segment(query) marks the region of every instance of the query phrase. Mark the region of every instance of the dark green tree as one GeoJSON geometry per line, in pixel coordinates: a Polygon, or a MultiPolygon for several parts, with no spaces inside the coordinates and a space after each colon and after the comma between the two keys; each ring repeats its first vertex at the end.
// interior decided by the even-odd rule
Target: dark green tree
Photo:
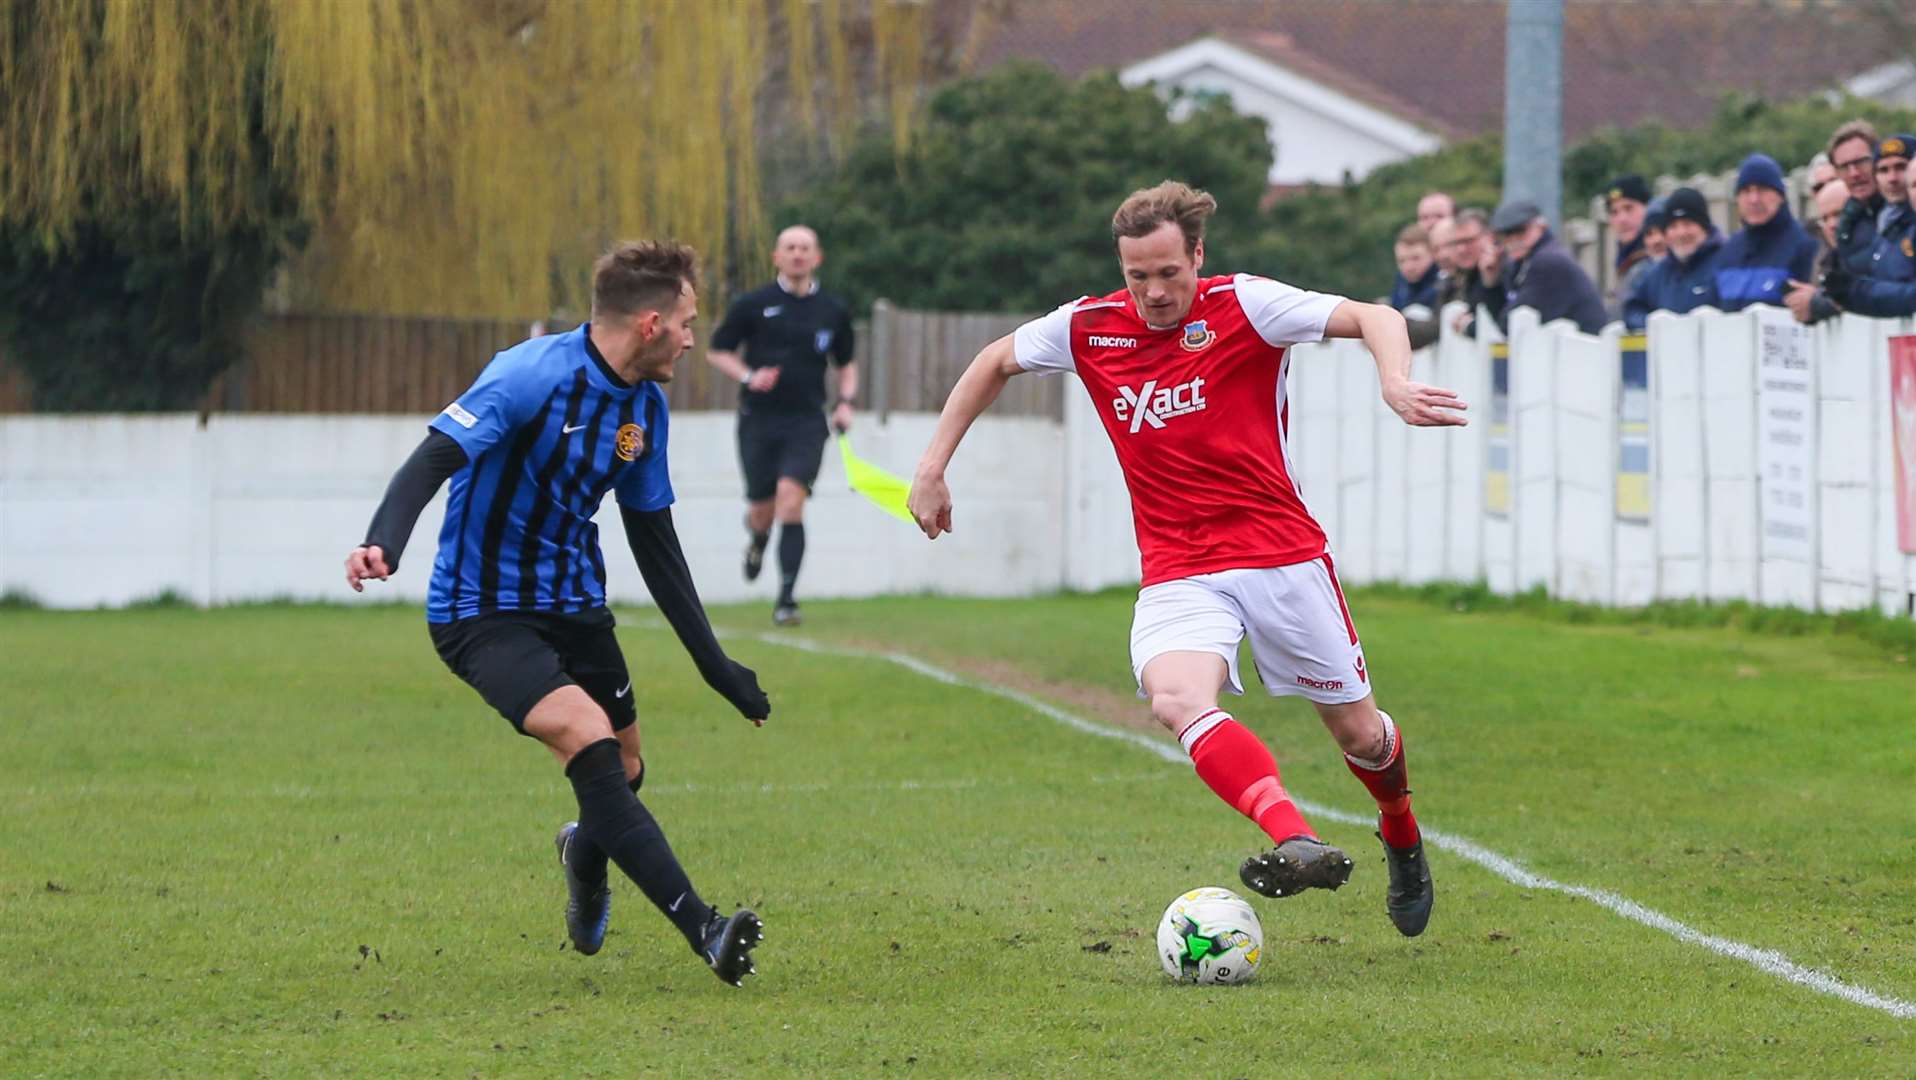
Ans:
{"type": "Polygon", "coordinates": [[[1129,192],[1171,177],[1208,189],[1221,203],[1207,238],[1207,266],[1238,271],[1253,235],[1271,161],[1264,121],[1239,115],[1221,100],[1165,101],[1149,89],[1128,89],[1107,73],[1072,82],[1043,67],[1013,64],[945,87],[934,96],[909,149],[898,155],[891,142],[876,135],[854,147],[831,179],[777,211],[778,223],[804,222],[818,230],[828,252],[823,274],[862,311],[879,297],[910,307],[983,311],[1035,311],[1120,284],[1110,232],[1110,215],[1129,192]]]}

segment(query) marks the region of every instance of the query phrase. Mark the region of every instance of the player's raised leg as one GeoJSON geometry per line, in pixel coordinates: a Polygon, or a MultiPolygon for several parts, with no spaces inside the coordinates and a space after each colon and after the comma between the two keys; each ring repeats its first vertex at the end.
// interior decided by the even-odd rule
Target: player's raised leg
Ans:
{"type": "Polygon", "coordinates": [[[1390,876],[1386,909],[1395,927],[1407,937],[1421,934],[1428,922],[1433,905],[1434,889],[1411,804],[1403,737],[1390,716],[1376,708],[1373,695],[1348,704],[1316,704],[1320,717],[1343,751],[1349,769],[1365,786],[1380,808],[1378,835],[1383,844],[1390,876]]]}
{"type": "Polygon", "coordinates": [[[1240,875],[1248,886],[1270,897],[1290,896],[1309,888],[1337,888],[1347,880],[1352,863],[1341,851],[1320,841],[1282,785],[1275,757],[1259,738],[1217,705],[1219,692],[1230,676],[1228,661],[1215,653],[1175,651],[1158,655],[1143,666],[1142,683],[1156,718],[1179,737],[1200,778],[1227,804],[1258,824],[1274,842],[1274,850],[1246,861],[1240,875]]]}
{"type": "Polygon", "coordinates": [[[603,710],[577,685],[565,685],[544,696],[525,718],[524,730],[544,743],[564,764],[579,804],[579,821],[571,843],[595,845],[633,881],[672,923],[723,980],[734,985],[753,970],[749,953],[762,937],[757,916],[746,908],[724,917],[700,898],[670,848],[660,826],[633,792],[622,748],[603,710]]]}

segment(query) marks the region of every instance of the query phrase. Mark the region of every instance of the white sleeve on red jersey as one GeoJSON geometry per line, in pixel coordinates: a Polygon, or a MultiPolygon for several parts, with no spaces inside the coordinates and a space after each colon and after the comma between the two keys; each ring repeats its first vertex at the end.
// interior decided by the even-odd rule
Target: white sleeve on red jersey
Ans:
{"type": "Polygon", "coordinates": [[[1070,343],[1071,320],[1075,310],[1084,302],[1082,298],[1065,304],[1046,315],[1023,324],[1013,333],[1014,358],[1023,370],[1045,374],[1076,371],[1070,343]]]}
{"type": "Polygon", "coordinates": [[[1267,343],[1275,347],[1322,341],[1330,315],[1345,298],[1336,295],[1305,291],[1276,280],[1240,273],[1234,278],[1235,291],[1246,317],[1267,343]]]}

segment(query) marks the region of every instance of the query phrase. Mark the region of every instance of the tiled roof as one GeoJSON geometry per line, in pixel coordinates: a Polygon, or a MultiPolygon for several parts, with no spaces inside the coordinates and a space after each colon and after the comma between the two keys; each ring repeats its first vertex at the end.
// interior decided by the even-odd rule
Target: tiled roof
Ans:
{"type": "MultiPolygon", "coordinates": [[[[1096,68],[1121,68],[1205,36],[1215,36],[1445,136],[1473,135],[1502,129],[1506,3],[1498,0],[1012,0],[978,6],[968,67],[978,71],[1010,58],[1034,58],[1074,77],[1096,68]]],[[[1565,134],[1572,142],[1608,125],[1622,127],[1653,118],[1677,127],[1701,126],[1728,92],[1787,99],[1830,87],[1898,55],[1891,41],[1842,7],[1743,0],[1568,0],[1565,9],[1565,134]]]]}

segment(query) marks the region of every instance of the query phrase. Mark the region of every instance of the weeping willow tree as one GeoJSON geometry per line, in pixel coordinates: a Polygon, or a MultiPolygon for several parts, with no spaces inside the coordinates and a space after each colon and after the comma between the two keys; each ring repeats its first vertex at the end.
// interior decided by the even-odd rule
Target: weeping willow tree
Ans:
{"type": "MultiPolygon", "coordinates": [[[[223,335],[281,260],[293,258],[292,289],[304,307],[391,313],[521,315],[584,307],[590,259],[620,236],[671,235],[696,245],[716,272],[738,250],[762,250],[764,229],[754,129],[768,70],[778,68],[804,122],[856,115],[858,87],[890,88],[892,126],[903,136],[929,30],[929,4],[907,0],[0,0],[0,287],[73,280],[81,292],[40,296],[0,315],[0,330],[21,354],[28,338],[120,284],[171,278],[175,294],[198,287],[200,342],[225,349],[223,335]]],[[[26,358],[40,387],[63,365],[26,358]]],[[[191,324],[190,297],[174,295],[170,304],[191,324]]]]}

